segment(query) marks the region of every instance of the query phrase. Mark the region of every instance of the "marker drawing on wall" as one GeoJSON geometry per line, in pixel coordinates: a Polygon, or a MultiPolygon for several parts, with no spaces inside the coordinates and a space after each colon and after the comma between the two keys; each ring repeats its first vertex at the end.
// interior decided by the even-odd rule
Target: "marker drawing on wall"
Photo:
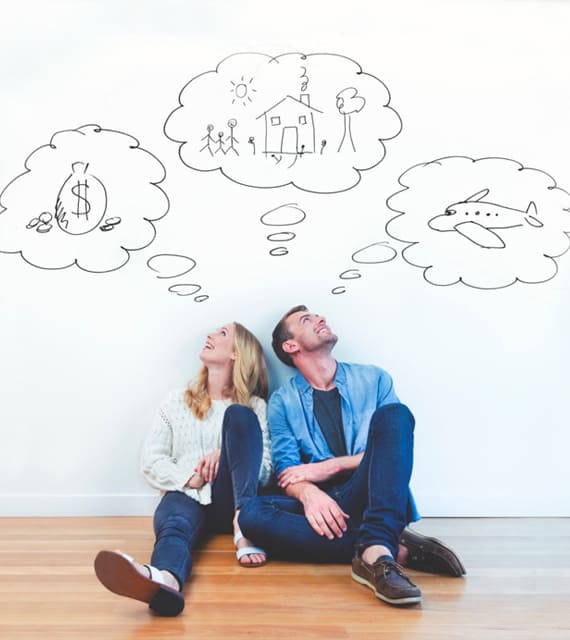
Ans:
{"type": "MultiPolygon", "coordinates": [[[[306,213],[295,203],[288,203],[277,207],[263,214],[260,218],[262,224],[272,227],[288,227],[297,225],[304,221],[306,217],[306,213]]],[[[287,246],[283,246],[283,243],[290,242],[297,237],[294,232],[287,230],[272,232],[266,238],[271,242],[280,245],[272,247],[269,251],[270,256],[283,256],[289,253],[287,246]]]]}
{"type": "MultiPolygon", "coordinates": [[[[354,263],[363,265],[378,264],[392,261],[397,256],[397,252],[386,240],[368,245],[358,250],[352,254],[351,258],[354,263]]],[[[344,281],[360,279],[362,276],[361,270],[357,268],[350,268],[339,274],[339,278],[344,281]]],[[[346,285],[343,284],[333,288],[330,293],[337,295],[347,293],[346,285]]]]}
{"type": "Polygon", "coordinates": [[[555,180],[544,171],[526,167],[511,159],[493,157],[477,159],[461,156],[452,156],[416,165],[405,172],[398,181],[404,188],[387,199],[387,206],[398,214],[385,225],[388,235],[409,245],[401,252],[404,260],[413,266],[423,269],[425,281],[435,285],[451,285],[460,282],[473,288],[494,289],[506,287],[518,281],[525,283],[541,283],[552,279],[558,271],[557,259],[570,249],[570,194],[557,186],[555,180]]]}
{"type": "Polygon", "coordinates": [[[530,202],[526,211],[514,209],[483,200],[489,193],[489,189],[485,189],[463,201],[453,204],[446,208],[445,213],[437,216],[428,221],[428,227],[438,231],[456,231],[482,248],[505,248],[506,246],[499,230],[518,227],[528,224],[535,227],[542,227],[543,223],[537,218],[537,212],[535,202],[530,202]]]}
{"type": "Polygon", "coordinates": [[[179,155],[185,165],[199,171],[219,170],[229,179],[245,186],[271,188],[292,184],[303,190],[319,193],[334,193],[348,190],[359,184],[361,172],[373,168],[383,160],[386,152],[384,142],[397,136],[403,127],[398,113],[390,106],[390,93],[380,79],[363,71],[358,63],[344,56],[330,53],[307,54],[287,53],[274,57],[260,53],[237,53],[222,60],[215,68],[192,78],[180,92],[179,105],[167,118],[164,128],[167,137],[180,144],[179,155]]]}
{"type": "Polygon", "coordinates": [[[75,265],[84,271],[100,273],[119,269],[128,262],[130,252],[144,248],[151,244],[156,234],[153,222],[165,216],[169,208],[168,197],[158,185],[165,179],[164,166],[155,156],[140,147],[138,140],[128,134],[94,125],[86,125],[75,129],[60,131],[53,135],[49,143],[33,151],[25,162],[26,171],[11,181],[0,194],[0,252],[20,254],[24,260],[33,266],[44,269],[60,269],[75,265]]]}
{"type": "MultiPolygon", "coordinates": [[[[166,253],[154,255],[147,260],[147,266],[157,274],[155,278],[162,279],[171,279],[183,277],[196,267],[196,261],[192,258],[179,254],[166,253]]],[[[179,296],[192,296],[202,289],[201,285],[193,283],[177,283],[168,287],[168,291],[179,296]]],[[[203,302],[210,298],[204,293],[194,297],[194,302],[203,302]]]]}

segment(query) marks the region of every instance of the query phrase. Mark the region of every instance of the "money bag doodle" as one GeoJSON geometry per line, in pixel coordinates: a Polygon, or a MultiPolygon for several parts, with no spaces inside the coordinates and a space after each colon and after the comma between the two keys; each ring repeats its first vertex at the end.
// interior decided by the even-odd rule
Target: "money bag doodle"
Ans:
{"type": "Polygon", "coordinates": [[[74,162],[72,166],[72,173],[64,182],[57,196],[55,217],[60,228],[67,233],[74,235],[79,235],[87,233],[97,227],[104,217],[107,206],[107,197],[105,187],[97,177],[87,172],[89,164],[82,162],[74,162]]]}

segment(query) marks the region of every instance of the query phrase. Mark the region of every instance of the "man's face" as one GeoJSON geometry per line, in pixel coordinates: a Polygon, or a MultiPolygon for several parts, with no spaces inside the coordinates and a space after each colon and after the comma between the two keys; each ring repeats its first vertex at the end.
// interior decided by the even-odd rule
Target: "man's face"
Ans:
{"type": "Polygon", "coordinates": [[[326,347],[330,352],[338,340],[338,337],[332,332],[326,321],[326,317],[307,311],[300,311],[290,315],[286,322],[288,330],[292,334],[292,338],[288,340],[283,344],[285,349],[287,344],[294,352],[306,352],[321,351],[326,347]]]}

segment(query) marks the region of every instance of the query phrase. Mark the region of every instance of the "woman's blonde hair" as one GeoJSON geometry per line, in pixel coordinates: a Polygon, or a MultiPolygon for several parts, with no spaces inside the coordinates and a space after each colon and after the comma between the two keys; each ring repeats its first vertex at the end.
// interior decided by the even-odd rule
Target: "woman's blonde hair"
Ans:
{"type": "MultiPolygon", "coordinates": [[[[267,400],[268,392],[268,380],[266,363],[261,345],[255,336],[241,324],[234,322],[234,343],[235,359],[233,364],[231,385],[227,394],[232,403],[241,404],[250,407],[252,394],[267,400]]],[[[202,366],[195,382],[185,390],[184,400],[197,418],[203,419],[211,406],[211,399],[208,392],[208,370],[206,366],[202,366]]]]}

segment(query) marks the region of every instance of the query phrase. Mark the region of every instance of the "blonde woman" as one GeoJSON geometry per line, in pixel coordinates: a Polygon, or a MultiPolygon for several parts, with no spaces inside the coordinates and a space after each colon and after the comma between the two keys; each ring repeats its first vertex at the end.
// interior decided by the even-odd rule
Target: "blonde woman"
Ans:
{"type": "Polygon", "coordinates": [[[210,533],[233,531],[239,565],[246,567],[260,567],[267,561],[265,551],[255,546],[241,534],[237,521],[240,508],[257,493],[258,484],[267,485],[271,474],[271,454],[266,417],[267,373],[262,349],[257,339],[241,325],[235,322],[224,325],[208,335],[200,356],[203,365],[195,382],[187,388],[171,392],[161,406],[145,443],[142,459],[142,470],[148,482],[164,494],[154,514],[155,545],[149,565],[143,565],[119,551],[100,551],[95,560],[95,571],[102,584],[113,592],[145,602],[159,615],[171,616],[179,614],[184,608],[183,586],[192,570],[191,550],[210,533]]]}

